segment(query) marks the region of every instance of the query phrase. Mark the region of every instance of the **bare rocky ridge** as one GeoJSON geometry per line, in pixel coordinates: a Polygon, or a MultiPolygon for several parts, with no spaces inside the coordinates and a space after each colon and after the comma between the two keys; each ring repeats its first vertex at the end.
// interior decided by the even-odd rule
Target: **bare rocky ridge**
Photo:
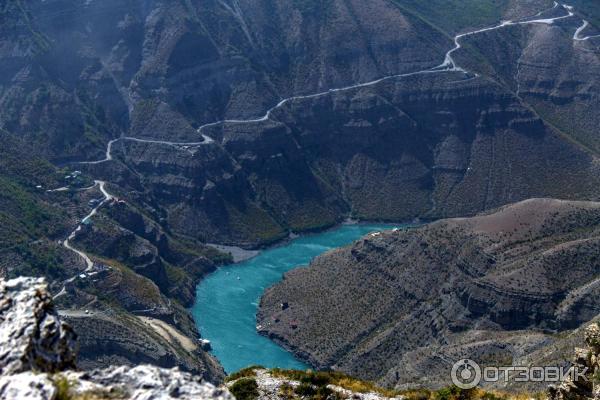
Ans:
{"type": "MultiPolygon", "coordinates": [[[[330,392],[329,396],[326,394],[300,395],[302,385],[307,386],[307,377],[311,377],[309,372],[304,373],[299,371],[288,371],[292,374],[300,375],[305,374],[304,378],[291,376],[286,376],[285,372],[257,367],[246,373],[240,378],[233,378],[226,383],[227,387],[233,389],[237,383],[250,380],[256,382],[256,400],[267,400],[313,398],[317,397],[336,398],[358,400],[380,400],[405,399],[405,395],[382,393],[380,388],[374,388],[370,391],[353,391],[332,383],[320,382],[321,391],[323,387],[330,392]]],[[[315,392],[319,389],[313,384],[313,386],[315,392]]]]}
{"type": "Polygon", "coordinates": [[[262,333],[281,343],[319,368],[333,368],[367,379],[372,379],[389,386],[403,387],[407,385],[442,386],[449,383],[450,369],[454,361],[467,357],[486,365],[517,365],[543,360],[556,363],[564,358],[564,347],[556,333],[567,333],[598,316],[598,253],[600,226],[600,205],[596,203],[533,199],[507,206],[485,215],[469,218],[444,220],[406,231],[384,232],[369,236],[348,247],[328,253],[315,259],[308,268],[297,269],[287,274],[282,282],[267,290],[261,301],[258,322],[262,333]]]}
{"type": "Polygon", "coordinates": [[[218,389],[196,376],[174,369],[162,369],[148,364],[134,367],[119,366],[82,372],[74,370],[76,353],[76,336],[70,326],[61,321],[54,308],[44,280],[29,278],[0,281],[0,398],[10,400],[30,399],[49,400],[68,398],[77,399],[91,398],[98,399],[109,398],[132,399],[209,399],[230,400],[234,398],[225,390],[218,389]]]}

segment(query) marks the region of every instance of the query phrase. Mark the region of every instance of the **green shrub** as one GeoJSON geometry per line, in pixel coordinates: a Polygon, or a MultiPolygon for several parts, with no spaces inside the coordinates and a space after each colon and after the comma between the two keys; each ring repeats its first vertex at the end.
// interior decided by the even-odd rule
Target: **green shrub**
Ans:
{"type": "Polygon", "coordinates": [[[301,383],[304,383],[311,384],[315,386],[325,386],[331,383],[331,379],[330,378],[327,374],[323,373],[319,373],[309,372],[304,375],[300,380],[301,383]]]}
{"type": "Polygon", "coordinates": [[[237,381],[229,388],[231,393],[234,395],[237,400],[254,400],[258,398],[259,394],[258,389],[258,385],[255,379],[249,378],[242,378],[237,381]]]}
{"type": "Polygon", "coordinates": [[[316,389],[311,385],[307,383],[301,383],[301,384],[297,386],[294,390],[295,393],[300,396],[312,396],[316,394],[316,389]]]}
{"type": "Polygon", "coordinates": [[[309,398],[313,400],[323,400],[330,399],[334,392],[330,389],[325,386],[315,386],[307,382],[301,382],[293,391],[299,396],[305,398],[309,398]]]}
{"type": "Polygon", "coordinates": [[[70,400],[71,398],[70,390],[71,386],[71,382],[68,381],[68,379],[62,376],[57,376],[54,381],[56,389],[56,400],[70,400]]]}
{"type": "Polygon", "coordinates": [[[291,400],[296,398],[295,394],[294,389],[289,383],[285,382],[280,386],[279,390],[279,394],[281,398],[287,400],[291,400]]]}
{"type": "Polygon", "coordinates": [[[473,389],[462,389],[456,386],[451,386],[441,389],[434,393],[434,400],[469,400],[477,398],[477,390],[473,389]]]}

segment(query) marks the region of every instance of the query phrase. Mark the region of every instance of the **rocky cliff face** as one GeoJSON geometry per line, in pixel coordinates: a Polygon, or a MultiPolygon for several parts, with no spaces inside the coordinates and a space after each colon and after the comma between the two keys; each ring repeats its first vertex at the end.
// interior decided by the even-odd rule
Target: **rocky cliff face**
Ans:
{"type": "Polygon", "coordinates": [[[581,376],[575,377],[570,377],[558,385],[550,386],[548,392],[548,400],[585,399],[597,399],[600,395],[597,376],[600,366],[598,362],[600,354],[600,326],[596,323],[587,327],[584,333],[584,337],[587,348],[576,348],[574,357],[572,359],[572,365],[576,367],[582,372],[581,376]]]}
{"type": "MultiPolygon", "coordinates": [[[[211,242],[256,247],[284,238],[290,233],[327,227],[346,217],[383,220],[399,220],[467,215],[534,196],[585,199],[597,199],[597,170],[592,116],[596,89],[594,69],[598,62],[593,41],[575,41],[572,37],[579,16],[549,24],[518,25],[462,38],[466,45],[454,54],[461,65],[482,76],[443,72],[388,79],[367,87],[328,91],[439,65],[453,45],[448,36],[505,18],[517,19],[536,14],[549,17],[561,12],[546,1],[469,2],[459,14],[456,5],[438,4],[438,8],[412,1],[297,1],[190,1],[173,4],[162,1],[105,2],[72,0],[63,2],[8,2],[2,11],[5,29],[0,125],[9,134],[31,143],[33,150],[56,163],[77,160],[102,160],[109,140],[122,136],[163,141],[154,143],[121,140],[112,144],[112,161],[83,167],[89,174],[117,184],[126,198],[172,232],[211,242]],[[273,110],[266,121],[262,116],[280,101],[297,96],[273,110]],[[204,126],[226,118],[232,123],[204,126]],[[568,53],[569,65],[559,62],[568,53]],[[204,133],[212,139],[202,145],[204,133]],[[539,60],[550,51],[552,58],[539,60]]],[[[144,276],[161,274],[158,263],[139,259],[136,267],[144,276]]]]}
{"type": "Polygon", "coordinates": [[[443,220],[417,229],[373,234],[348,247],[318,257],[309,267],[295,270],[287,274],[282,282],[267,290],[261,301],[258,320],[262,333],[283,344],[318,367],[334,368],[391,386],[401,387],[420,381],[425,387],[448,384],[452,362],[464,357],[474,359],[485,365],[519,365],[543,358],[548,363],[563,359],[554,332],[569,332],[598,315],[598,234],[600,227],[600,207],[598,203],[569,202],[554,200],[528,200],[475,218],[443,220]]]}
{"type": "MultiPolygon", "coordinates": [[[[496,76],[498,80],[508,87],[525,103],[563,134],[593,154],[598,155],[600,145],[597,133],[598,119],[598,96],[600,89],[597,72],[600,54],[597,39],[581,40],[596,33],[596,29],[592,26],[576,33],[582,25],[581,17],[588,20],[591,16],[579,14],[586,9],[581,7],[573,17],[559,20],[552,24],[537,24],[516,26],[464,39],[466,44],[483,56],[478,61],[465,52],[458,55],[460,62],[475,71],[496,76]],[[503,47],[502,52],[491,50],[503,47]]],[[[544,16],[553,16],[550,12],[544,16]]]]}
{"type": "Polygon", "coordinates": [[[380,76],[434,66],[450,41],[418,19],[403,14],[393,3],[379,0],[366,5],[360,1],[286,2],[262,0],[258,3],[234,0],[173,2],[161,1],[106,2],[75,0],[60,2],[31,1],[24,4],[10,0],[2,9],[3,28],[2,65],[4,90],[2,121],[8,131],[23,134],[49,146],[39,150],[61,159],[99,155],[98,141],[118,136],[129,129],[138,136],[191,139],[195,132],[191,125],[229,117],[240,118],[260,114],[282,98],[301,93],[309,93],[357,81],[368,81],[380,76]],[[425,49],[417,45],[419,37],[427,37],[432,44],[425,49]]]}
{"type": "Polygon", "coordinates": [[[23,278],[4,282],[0,282],[0,309],[2,325],[0,343],[0,357],[2,361],[0,372],[3,376],[16,374],[24,371],[35,370],[45,372],[55,372],[74,367],[77,349],[76,344],[77,337],[70,326],[61,321],[55,310],[43,279],[29,279],[23,278]]]}
{"type": "Polygon", "coordinates": [[[195,376],[173,369],[163,369],[153,366],[141,365],[134,368],[119,366],[83,372],[75,371],[76,345],[77,337],[69,325],[61,321],[53,306],[44,279],[20,278],[13,280],[0,282],[0,398],[10,400],[30,399],[37,400],[106,398],[141,399],[159,398],[164,399],[211,399],[230,400],[234,398],[225,390],[217,388],[195,376]]]}
{"type": "Polygon", "coordinates": [[[281,238],[291,231],[304,231],[332,225],[349,215],[364,219],[402,220],[467,215],[504,204],[539,195],[575,199],[596,197],[596,159],[575,145],[567,143],[509,92],[484,79],[462,80],[460,74],[448,73],[435,76],[417,76],[320,98],[299,100],[274,112],[274,121],[212,129],[210,133],[220,145],[203,146],[189,153],[155,145],[128,143],[119,151],[133,169],[145,178],[142,183],[166,210],[169,226],[186,234],[232,244],[254,246],[281,238]],[[565,159],[578,168],[565,167],[565,159]],[[185,189],[175,188],[184,183],[185,189]]]}

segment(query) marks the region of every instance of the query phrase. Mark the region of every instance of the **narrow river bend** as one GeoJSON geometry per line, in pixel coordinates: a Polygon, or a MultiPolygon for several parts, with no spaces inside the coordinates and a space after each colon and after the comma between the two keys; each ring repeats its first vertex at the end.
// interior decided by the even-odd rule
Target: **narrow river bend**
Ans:
{"type": "Polygon", "coordinates": [[[198,284],[196,302],[191,312],[203,337],[211,341],[213,353],[221,363],[228,374],[251,365],[260,365],[271,368],[276,367],[284,368],[303,369],[307,367],[290,353],[256,332],[256,314],[259,301],[264,290],[281,280],[283,274],[296,267],[306,265],[316,256],[332,249],[346,245],[369,233],[408,225],[358,224],[354,225],[344,225],[322,233],[309,235],[292,240],[284,245],[263,251],[253,258],[240,263],[222,267],[198,284]]]}

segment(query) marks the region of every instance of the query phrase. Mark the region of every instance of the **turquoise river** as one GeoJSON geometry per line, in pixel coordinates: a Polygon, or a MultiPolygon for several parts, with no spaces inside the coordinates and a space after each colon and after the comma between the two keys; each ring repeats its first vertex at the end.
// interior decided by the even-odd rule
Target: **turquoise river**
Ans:
{"type": "Polygon", "coordinates": [[[213,352],[228,373],[234,372],[249,365],[261,365],[267,367],[302,369],[308,367],[298,360],[293,355],[265,337],[257,335],[255,318],[260,297],[265,289],[280,281],[284,273],[296,267],[306,265],[316,256],[332,249],[346,245],[371,232],[392,228],[397,225],[367,224],[341,225],[323,233],[307,235],[291,240],[283,245],[260,252],[257,256],[243,262],[222,267],[207,277],[198,285],[196,302],[192,310],[193,315],[203,338],[211,341],[213,352]]]}

